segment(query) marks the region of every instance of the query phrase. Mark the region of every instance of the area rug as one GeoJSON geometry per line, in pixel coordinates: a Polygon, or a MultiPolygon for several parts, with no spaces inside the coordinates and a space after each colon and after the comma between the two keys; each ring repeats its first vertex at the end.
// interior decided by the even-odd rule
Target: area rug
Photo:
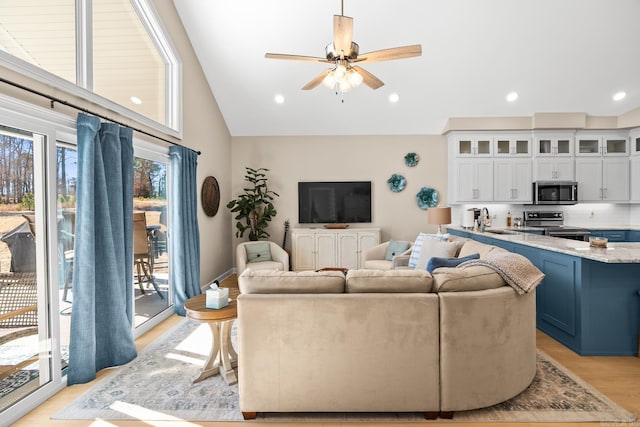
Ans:
{"type": "MultiPolygon", "coordinates": [[[[144,349],[133,362],[117,369],[52,417],[54,419],[101,419],[110,420],[133,419],[154,421],[167,420],[208,421],[242,421],[242,416],[238,406],[238,385],[228,386],[219,375],[191,385],[191,378],[196,376],[206,357],[211,339],[207,325],[185,320],[144,349]]],[[[529,388],[509,401],[484,409],[456,413],[452,421],[475,422],[508,421],[515,422],[631,422],[636,417],[614,403],[538,349],[536,377],[529,388]]],[[[422,421],[429,423],[421,413],[315,413],[285,414],[267,413],[258,415],[258,420],[280,422],[349,422],[422,421]]]]}

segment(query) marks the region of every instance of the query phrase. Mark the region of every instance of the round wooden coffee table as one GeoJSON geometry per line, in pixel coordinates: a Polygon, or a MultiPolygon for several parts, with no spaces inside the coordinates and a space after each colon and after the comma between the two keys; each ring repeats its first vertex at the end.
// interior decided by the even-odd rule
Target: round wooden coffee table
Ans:
{"type": "Polygon", "coordinates": [[[186,315],[188,319],[207,323],[211,329],[213,338],[210,352],[206,362],[198,375],[192,379],[192,384],[219,373],[229,386],[238,382],[233,368],[237,366],[237,354],[231,343],[231,330],[233,322],[237,317],[237,297],[241,292],[237,289],[229,288],[229,294],[231,300],[226,307],[219,309],[212,309],[206,308],[206,297],[204,293],[194,297],[185,302],[186,315]]]}

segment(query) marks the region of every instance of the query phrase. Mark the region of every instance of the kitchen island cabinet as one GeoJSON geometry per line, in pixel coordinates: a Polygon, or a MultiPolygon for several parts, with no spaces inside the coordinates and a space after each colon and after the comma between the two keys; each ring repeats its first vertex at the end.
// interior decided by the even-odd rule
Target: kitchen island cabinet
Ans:
{"type": "Polygon", "coordinates": [[[469,238],[498,246],[525,256],[545,274],[545,278],[536,290],[536,322],[539,329],[579,354],[585,356],[633,356],[637,354],[640,323],[640,280],[640,243],[610,243],[607,249],[590,248],[589,243],[513,231],[508,234],[493,234],[489,232],[476,232],[449,227],[450,234],[469,238]]]}

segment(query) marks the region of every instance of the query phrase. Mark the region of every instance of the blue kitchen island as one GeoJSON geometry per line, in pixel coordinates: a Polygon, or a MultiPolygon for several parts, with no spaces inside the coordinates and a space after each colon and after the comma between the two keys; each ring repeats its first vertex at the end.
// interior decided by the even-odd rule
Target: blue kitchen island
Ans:
{"type": "Polygon", "coordinates": [[[634,356],[638,354],[640,322],[640,243],[609,243],[607,248],[593,248],[586,242],[557,238],[522,232],[512,229],[488,229],[483,232],[476,232],[457,227],[447,227],[450,234],[494,245],[525,256],[545,274],[545,278],[537,289],[537,328],[581,355],[634,356]]]}

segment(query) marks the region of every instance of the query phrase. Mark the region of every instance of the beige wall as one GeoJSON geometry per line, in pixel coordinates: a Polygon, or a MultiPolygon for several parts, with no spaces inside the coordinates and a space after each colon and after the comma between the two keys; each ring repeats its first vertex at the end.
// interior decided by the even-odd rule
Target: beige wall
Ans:
{"type": "MultiPolygon", "coordinates": [[[[270,188],[281,194],[276,203],[277,215],[269,229],[273,242],[282,243],[285,220],[289,219],[292,227],[298,226],[297,181],[372,180],[372,204],[373,226],[381,227],[382,241],[393,239],[413,240],[420,231],[435,232],[437,227],[428,225],[426,211],[417,207],[415,195],[423,185],[437,189],[442,206],[447,204],[447,156],[446,137],[438,135],[426,136],[312,136],[262,137],[234,137],[232,155],[232,193],[234,197],[242,191],[245,166],[270,168],[269,176],[270,188]],[[407,180],[407,187],[400,193],[391,192],[386,181],[394,173],[402,174],[407,180]],[[419,165],[412,168],[404,165],[404,155],[415,151],[420,157],[419,165]]],[[[290,250],[290,239],[287,244],[290,250]]]]}
{"type": "MultiPolygon", "coordinates": [[[[123,122],[132,126],[145,129],[156,135],[178,142],[202,153],[198,160],[198,198],[203,180],[208,175],[214,175],[219,182],[222,200],[230,199],[230,181],[231,137],[206,80],[172,2],[161,0],[155,0],[154,3],[165,28],[168,32],[182,62],[183,82],[183,141],[177,140],[145,127],[115,113],[103,109],[61,91],[31,80],[0,66],[0,74],[9,80],[57,97],[123,122]]],[[[229,225],[231,220],[228,211],[222,206],[215,217],[210,218],[205,215],[198,200],[198,218],[201,240],[201,284],[206,283],[226,273],[232,266],[233,260],[230,251],[232,234],[229,225]]],[[[0,93],[24,100],[48,109],[49,102],[43,98],[28,93],[4,84],[0,84],[0,93]]],[[[55,110],[74,118],[78,115],[76,110],[56,104],[55,110]]],[[[160,144],[164,143],[135,132],[134,137],[160,144]]]]}

